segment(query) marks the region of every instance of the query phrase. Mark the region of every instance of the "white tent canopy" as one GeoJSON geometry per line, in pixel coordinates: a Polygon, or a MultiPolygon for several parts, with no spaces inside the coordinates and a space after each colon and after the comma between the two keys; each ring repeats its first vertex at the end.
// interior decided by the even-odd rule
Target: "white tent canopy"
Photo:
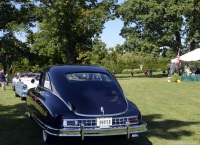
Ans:
{"type": "MultiPolygon", "coordinates": [[[[200,59],[200,48],[198,48],[181,56],[180,57],[180,61],[184,61],[188,62],[193,61],[199,61],[200,59]]],[[[171,63],[176,63],[177,62],[177,58],[173,59],[172,58],[171,63]]]]}

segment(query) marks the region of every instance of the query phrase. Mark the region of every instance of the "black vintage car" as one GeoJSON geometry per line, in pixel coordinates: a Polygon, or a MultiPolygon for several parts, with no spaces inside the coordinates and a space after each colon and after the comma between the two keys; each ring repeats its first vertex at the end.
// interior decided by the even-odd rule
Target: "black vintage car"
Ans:
{"type": "Polygon", "coordinates": [[[49,143],[57,136],[79,136],[83,139],[88,136],[102,136],[125,135],[129,137],[138,133],[147,131],[146,126],[147,124],[142,121],[142,117],[140,112],[136,105],[127,100],[120,86],[115,78],[112,74],[102,67],[96,66],[77,66],[68,65],[64,66],[52,66],[45,68],[41,74],[38,86],[29,90],[27,94],[26,105],[29,113],[29,117],[34,118],[37,123],[43,128],[43,141],[49,143]]]}

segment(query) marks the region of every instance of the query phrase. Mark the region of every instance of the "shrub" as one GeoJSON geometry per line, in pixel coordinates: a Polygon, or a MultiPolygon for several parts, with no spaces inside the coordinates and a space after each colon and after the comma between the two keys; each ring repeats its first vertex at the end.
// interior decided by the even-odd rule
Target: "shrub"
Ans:
{"type": "Polygon", "coordinates": [[[175,74],[171,75],[171,82],[178,82],[176,81],[181,79],[179,75],[177,73],[173,73],[175,74]]]}
{"type": "MultiPolygon", "coordinates": [[[[131,69],[125,69],[121,72],[124,74],[130,74],[131,73],[131,69]]],[[[139,69],[133,69],[134,74],[142,73],[143,71],[139,69]]]]}
{"type": "Polygon", "coordinates": [[[130,74],[131,69],[125,69],[121,72],[124,74],[130,74]]]}
{"type": "Polygon", "coordinates": [[[161,68],[157,68],[157,72],[161,72],[161,68]]]}
{"type": "Polygon", "coordinates": [[[140,69],[134,69],[134,72],[135,74],[142,73],[144,72],[140,69]]]}

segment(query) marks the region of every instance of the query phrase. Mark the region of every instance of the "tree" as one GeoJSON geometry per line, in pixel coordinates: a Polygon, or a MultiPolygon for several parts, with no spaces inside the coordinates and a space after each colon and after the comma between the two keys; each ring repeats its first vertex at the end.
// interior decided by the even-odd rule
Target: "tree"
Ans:
{"type": "Polygon", "coordinates": [[[129,49],[146,52],[149,53],[153,53],[157,55],[167,48],[171,48],[175,54],[177,52],[178,48],[183,47],[181,41],[181,37],[183,37],[183,30],[182,32],[183,24],[182,6],[183,2],[181,0],[177,1],[173,0],[128,0],[117,10],[118,14],[124,22],[124,26],[120,34],[126,39],[125,46],[129,49]]]}
{"type": "MultiPolygon", "coordinates": [[[[16,39],[14,35],[10,32],[3,36],[0,40],[0,44],[1,48],[0,53],[0,57],[2,65],[6,73],[7,68],[10,68],[14,61],[21,61],[21,59],[28,57],[30,57],[29,51],[30,51],[29,47],[27,47],[27,45],[16,39]]],[[[12,73],[11,71],[10,73],[12,73]]]]}
{"type": "Polygon", "coordinates": [[[117,6],[115,4],[117,0],[101,0],[103,1],[95,0],[84,0],[86,1],[78,0],[40,0],[41,4],[38,7],[38,13],[42,19],[40,24],[39,22],[39,31],[33,35],[32,40],[36,40],[32,44],[32,52],[37,53],[42,56],[46,56],[52,59],[53,63],[57,62],[57,59],[53,59],[58,55],[60,59],[59,63],[76,63],[78,62],[76,58],[80,55],[78,54],[92,49],[93,41],[95,37],[99,37],[100,32],[101,33],[104,26],[104,23],[113,17],[114,11],[117,6]]]}
{"type": "Polygon", "coordinates": [[[199,0],[185,0],[184,2],[184,6],[182,11],[183,11],[185,23],[185,32],[186,37],[185,41],[186,45],[189,45],[189,51],[191,51],[198,47],[200,42],[200,19],[199,21],[200,15],[200,4],[199,0]]]}
{"type": "Polygon", "coordinates": [[[83,53],[80,53],[79,56],[78,60],[81,61],[82,64],[88,64],[99,65],[103,66],[105,65],[105,61],[104,60],[108,55],[108,51],[106,49],[106,44],[101,41],[97,38],[95,38],[93,44],[94,42],[92,49],[93,50],[89,50],[83,53]]]}
{"type": "Polygon", "coordinates": [[[37,19],[36,18],[31,11],[35,8],[34,1],[30,0],[17,0],[19,1],[11,0],[4,0],[0,2],[0,14],[1,12],[0,19],[0,34],[1,32],[0,41],[0,56],[2,65],[6,73],[6,71],[7,67],[11,65],[13,61],[17,61],[17,58],[22,58],[29,55],[29,49],[28,45],[23,43],[16,38],[14,34],[19,31],[22,30],[27,30],[31,27],[33,26],[33,22],[37,19]]]}

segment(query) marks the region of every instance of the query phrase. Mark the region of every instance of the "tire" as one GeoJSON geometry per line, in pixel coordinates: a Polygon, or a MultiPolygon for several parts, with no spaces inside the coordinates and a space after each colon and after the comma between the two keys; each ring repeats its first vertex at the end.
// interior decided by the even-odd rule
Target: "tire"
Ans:
{"type": "Polygon", "coordinates": [[[21,97],[19,98],[23,101],[26,101],[26,98],[25,97],[21,97]]]}
{"type": "Polygon", "coordinates": [[[19,96],[15,91],[15,97],[19,97],[19,96]]]}
{"type": "Polygon", "coordinates": [[[15,86],[12,86],[13,91],[15,91],[15,86]]]}
{"type": "Polygon", "coordinates": [[[43,137],[43,141],[48,144],[50,144],[54,143],[55,139],[55,137],[49,134],[43,129],[42,133],[43,137]]]}

